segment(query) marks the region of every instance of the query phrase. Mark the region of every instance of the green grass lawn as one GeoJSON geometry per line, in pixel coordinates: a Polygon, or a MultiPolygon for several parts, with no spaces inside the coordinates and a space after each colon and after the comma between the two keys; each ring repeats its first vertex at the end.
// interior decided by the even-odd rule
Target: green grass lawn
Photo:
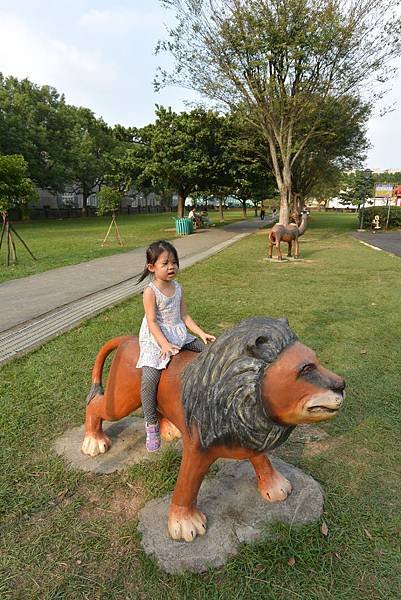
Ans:
{"type": "MultiPolygon", "coordinates": [[[[41,272],[58,267],[74,264],[101,257],[122,252],[147,245],[156,239],[171,239],[176,237],[174,213],[122,215],[117,220],[124,247],[119,247],[113,228],[103,249],[101,244],[105,237],[110,223],[110,217],[80,218],[26,222],[19,222],[14,224],[15,229],[22,237],[37,259],[34,262],[21,243],[16,239],[18,263],[8,268],[5,267],[6,250],[4,241],[0,253],[0,282],[41,272]]],[[[244,218],[241,210],[227,210],[225,214],[225,220],[221,223],[218,211],[210,211],[209,216],[218,227],[244,218]]],[[[254,211],[248,210],[248,217],[254,216],[254,211]]]]}
{"type": "Polygon", "coordinates": [[[353,215],[313,215],[311,225],[300,243],[303,261],[279,264],[266,262],[266,234],[254,234],[215,256],[184,271],[179,278],[184,287],[192,315],[207,330],[218,334],[239,320],[253,315],[286,316],[302,341],[315,349],[326,366],[347,378],[347,397],[342,412],[332,421],[316,428],[316,439],[302,442],[296,435],[278,453],[320,481],[325,493],[324,521],[328,527],[328,536],[321,534],[322,522],[300,527],[275,526],[276,539],[241,547],[240,553],[223,568],[202,574],[170,575],[160,571],[141,549],[136,512],[147,500],[172,490],[180,461],[172,450],[160,458],[157,469],[142,464],[105,477],[72,470],[52,450],[53,441],[66,430],[83,422],[85,398],[97,349],[110,337],[138,330],[142,316],[141,297],[135,298],[91,320],[32,353],[3,367],[0,373],[0,511],[0,597],[6,599],[215,599],[324,600],[401,598],[401,539],[400,484],[401,478],[400,341],[401,260],[358,243],[347,234],[354,225],[353,215]]]}

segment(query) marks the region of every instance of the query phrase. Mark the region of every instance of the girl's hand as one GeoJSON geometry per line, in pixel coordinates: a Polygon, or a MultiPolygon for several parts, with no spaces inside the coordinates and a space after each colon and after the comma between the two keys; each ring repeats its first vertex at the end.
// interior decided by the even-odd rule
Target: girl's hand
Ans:
{"type": "Polygon", "coordinates": [[[176,354],[180,351],[180,347],[176,345],[167,342],[161,346],[161,358],[163,359],[168,358],[176,354]]]}
{"type": "Polygon", "coordinates": [[[210,334],[203,332],[202,333],[200,336],[202,340],[206,345],[210,342],[214,342],[216,339],[216,337],[210,334]]]}

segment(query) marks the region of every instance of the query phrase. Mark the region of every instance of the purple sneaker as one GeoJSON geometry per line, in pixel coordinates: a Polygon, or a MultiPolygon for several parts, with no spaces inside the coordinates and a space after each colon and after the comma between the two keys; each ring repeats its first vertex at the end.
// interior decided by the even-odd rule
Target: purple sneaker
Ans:
{"type": "Polygon", "coordinates": [[[154,452],[159,450],[161,443],[159,427],[158,423],[150,425],[149,426],[146,422],[145,426],[146,430],[146,448],[148,452],[154,452]]]}

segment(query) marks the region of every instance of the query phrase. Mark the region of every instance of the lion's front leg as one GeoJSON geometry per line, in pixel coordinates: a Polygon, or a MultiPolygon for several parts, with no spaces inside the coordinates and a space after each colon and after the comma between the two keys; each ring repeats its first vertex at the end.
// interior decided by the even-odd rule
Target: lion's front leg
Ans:
{"type": "Polygon", "coordinates": [[[193,541],[197,535],[204,535],[206,532],[206,516],[196,507],[196,501],[199,489],[204,477],[207,472],[210,465],[214,460],[207,452],[203,453],[199,452],[194,446],[187,447],[188,439],[184,439],[183,457],[176,485],[169,510],[168,525],[168,529],[171,537],[176,540],[183,539],[188,542],[193,541]]]}
{"type": "Polygon", "coordinates": [[[291,492],[292,487],[290,482],[273,467],[268,457],[264,454],[260,454],[250,459],[257,477],[257,483],[259,491],[263,498],[271,502],[284,501],[291,492]]]}
{"type": "Polygon", "coordinates": [[[183,539],[188,542],[193,541],[197,535],[204,535],[206,532],[207,517],[195,506],[189,507],[178,506],[172,503],[169,508],[168,525],[168,530],[172,539],[177,540],[183,539]]]}

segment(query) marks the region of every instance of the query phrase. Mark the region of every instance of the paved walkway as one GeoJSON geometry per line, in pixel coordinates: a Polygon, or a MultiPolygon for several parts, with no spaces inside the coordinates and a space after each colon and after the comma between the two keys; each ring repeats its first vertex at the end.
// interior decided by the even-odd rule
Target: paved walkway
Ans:
{"type": "MultiPolygon", "coordinates": [[[[143,247],[131,251],[49,271],[28,277],[14,280],[0,284],[0,364],[39,346],[45,341],[74,327],[81,322],[141,291],[147,283],[137,284],[137,278],[143,269],[145,252],[143,247]]],[[[223,228],[212,228],[198,231],[193,235],[181,237],[173,240],[180,258],[180,269],[185,268],[222,250],[229,245],[254,232],[269,221],[261,222],[258,218],[231,224],[223,228]]]]}
{"type": "Polygon", "coordinates": [[[370,245],[382,250],[389,252],[397,256],[401,256],[401,232],[380,232],[376,233],[368,232],[355,232],[353,235],[359,240],[370,245]]]}

